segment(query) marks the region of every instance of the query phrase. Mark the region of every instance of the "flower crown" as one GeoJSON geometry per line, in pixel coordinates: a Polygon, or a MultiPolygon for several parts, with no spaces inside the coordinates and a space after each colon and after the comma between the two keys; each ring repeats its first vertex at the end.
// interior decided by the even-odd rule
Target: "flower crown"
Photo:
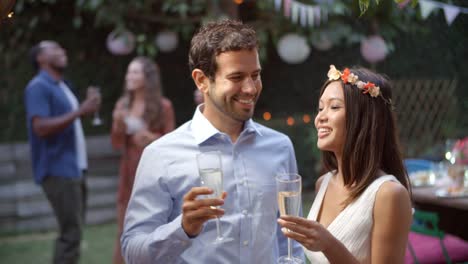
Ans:
{"type": "Polygon", "coordinates": [[[336,69],[334,65],[330,65],[330,70],[329,70],[327,75],[330,81],[331,80],[337,80],[341,79],[345,84],[348,83],[354,85],[358,88],[362,90],[364,94],[368,93],[371,97],[376,97],[380,96],[386,101],[383,97],[380,91],[380,87],[371,82],[364,82],[360,80],[358,76],[350,72],[349,68],[345,68],[343,72],[340,72],[340,71],[336,69]]]}

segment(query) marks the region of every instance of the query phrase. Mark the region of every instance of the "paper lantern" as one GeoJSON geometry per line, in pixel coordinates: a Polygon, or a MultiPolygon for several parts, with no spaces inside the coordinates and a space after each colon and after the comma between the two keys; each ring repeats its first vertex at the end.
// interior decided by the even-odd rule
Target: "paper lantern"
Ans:
{"type": "Polygon", "coordinates": [[[326,51],[333,47],[333,43],[329,37],[325,34],[321,34],[320,37],[312,39],[312,45],[318,50],[322,51],[326,51]]]}
{"type": "Polygon", "coordinates": [[[178,34],[172,31],[162,31],[157,34],[155,39],[155,43],[161,52],[170,52],[176,49],[178,45],[178,34]]]}
{"type": "Polygon", "coordinates": [[[385,58],[388,53],[388,49],[386,44],[384,40],[381,36],[377,35],[372,35],[367,38],[362,40],[361,42],[361,46],[360,48],[361,54],[365,60],[371,63],[376,63],[385,59],[385,58]]]}
{"type": "Polygon", "coordinates": [[[106,41],[107,47],[110,52],[115,55],[127,55],[129,54],[134,50],[135,46],[135,36],[129,31],[121,31],[113,30],[108,36],[106,41]]]}
{"type": "Polygon", "coordinates": [[[277,51],[281,59],[288,63],[293,64],[298,64],[304,62],[310,54],[310,48],[307,43],[304,37],[294,33],[288,33],[279,39],[277,47],[277,51]]]}

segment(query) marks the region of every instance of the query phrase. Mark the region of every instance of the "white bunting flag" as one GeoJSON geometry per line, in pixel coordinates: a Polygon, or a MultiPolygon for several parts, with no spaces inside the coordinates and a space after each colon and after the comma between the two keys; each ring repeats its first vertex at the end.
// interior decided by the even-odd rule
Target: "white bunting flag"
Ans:
{"type": "Polygon", "coordinates": [[[458,7],[450,5],[444,5],[443,9],[444,11],[445,17],[448,25],[451,25],[452,23],[458,15],[460,13],[460,9],[458,7]]]}
{"type": "Polygon", "coordinates": [[[308,24],[309,26],[313,27],[315,23],[314,18],[314,7],[310,6],[307,7],[308,24]]]}
{"type": "Polygon", "coordinates": [[[277,12],[280,11],[282,2],[282,0],[274,0],[275,2],[274,1],[275,7],[275,9],[277,12]]]}
{"type": "Polygon", "coordinates": [[[300,7],[300,18],[301,26],[306,27],[307,23],[307,12],[306,5],[301,4],[300,7]]]}
{"type": "Polygon", "coordinates": [[[436,9],[436,4],[431,1],[421,0],[419,0],[420,7],[421,13],[422,18],[425,19],[428,17],[433,10],[435,7],[436,9]]]}
{"type": "Polygon", "coordinates": [[[291,4],[291,20],[293,23],[297,23],[299,18],[299,3],[295,2],[297,1],[292,1],[291,4]]]}
{"type": "Polygon", "coordinates": [[[321,21],[321,10],[320,6],[315,6],[314,9],[314,16],[316,24],[316,25],[320,25],[321,21]]]}

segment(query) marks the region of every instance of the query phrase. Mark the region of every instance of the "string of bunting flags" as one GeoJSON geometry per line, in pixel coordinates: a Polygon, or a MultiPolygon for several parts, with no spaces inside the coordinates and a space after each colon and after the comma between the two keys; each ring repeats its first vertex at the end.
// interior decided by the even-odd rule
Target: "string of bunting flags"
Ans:
{"type": "Polygon", "coordinates": [[[425,19],[431,14],[434,9],[438,8],[443,9],[447,24],[450,25],[460,13],[467,14],[468,14],[468,8],[466,8],[450,4],[443,3],[431,0],[419,0],[420,9],[422,18],[425,19]]]}
{"type": "Polygon", "coordinates": [[[328,19],[328,14],[326,9],[318,5],[312,5],[293,0],[274,0],[275,10],[278,12],[283,12],[283,15],[291,20],[294,24],[299,24],[304,27],[311,27],[318,26],[322,23],[326,23],[328,19]]]}
{"type": "MultiPolygon", "coordinates": [[[[326,23],[328,19],[328,14],[327,9],[322,6],[316,4],[312,5],[303,3],[295,0],[273,0],[276,12],[282,12],[284,16],[290,19],[293,23],[298,24],[304,27],[309,27],[320,26],[321,23],[326,23]]],[[[437,8],[443,9],[447,24],[451,25],[452,23],[460,13],[464,14],[468,14],[468,8],[440,2],[432,0],[419,0],[419,4],[422,18],[425,19],[437,8]]],[[[403,6],[409,2],[409,0],[403,2],[403,6]]]]}

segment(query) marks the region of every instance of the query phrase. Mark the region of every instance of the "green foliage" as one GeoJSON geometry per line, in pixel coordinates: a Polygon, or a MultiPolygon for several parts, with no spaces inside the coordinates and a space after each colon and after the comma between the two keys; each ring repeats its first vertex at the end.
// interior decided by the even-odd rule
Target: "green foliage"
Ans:
{"type": "MultiPolygon", "coordinates": [[[[359,6],[361,13],[362,16],[367,10],[368,9],[370,0],[359,0],[359,6]]],[[[378,3],[378,0],[375,1],[378,3]]]]}

